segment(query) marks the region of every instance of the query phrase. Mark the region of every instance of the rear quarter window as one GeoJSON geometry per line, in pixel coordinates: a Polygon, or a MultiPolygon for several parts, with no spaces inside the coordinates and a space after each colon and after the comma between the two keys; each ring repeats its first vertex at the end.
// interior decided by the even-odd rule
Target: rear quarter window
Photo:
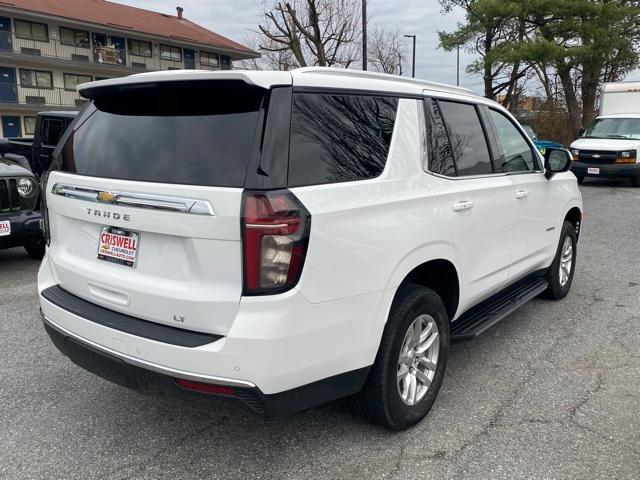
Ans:
{"type": "Polygon", "coordinates": [[[292,115],[288,180],[289,186],[301,186],[362,180],[378,177],[385,167],[393,132],[398,104],[397,98],[378,96],[320,94],[312,93],[299,93],[294,95],[292,115]]]}

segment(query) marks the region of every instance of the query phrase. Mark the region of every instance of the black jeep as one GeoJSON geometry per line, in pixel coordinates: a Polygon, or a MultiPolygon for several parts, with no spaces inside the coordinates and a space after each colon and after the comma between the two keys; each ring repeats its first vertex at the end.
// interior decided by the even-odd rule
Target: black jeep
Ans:
{"type": "Polygon", "coordinates": [[[0,139],[0,249],[23,246],[32,258],[40,259],[44,256],[45,244],[40,225],[41,214],[36,210],[38,205],[39,183],[35,175],[31,172],[27,159],[23,156],[7,153],[9,146],[6,139],[0,139]]]}

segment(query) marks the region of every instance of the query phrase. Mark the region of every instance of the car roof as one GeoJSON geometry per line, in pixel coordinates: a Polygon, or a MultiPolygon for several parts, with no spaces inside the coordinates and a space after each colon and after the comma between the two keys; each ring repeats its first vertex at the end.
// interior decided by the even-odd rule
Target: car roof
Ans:
{"type": "Polygon", "coordinates": [[[112,87],[153,82],[207,80],[239,80],[265,89],[281,85],[290,85],[304,87],[351,89],[414,95],[422,95],[425,90],[436,92],[472,97],[476,100],[482,99],[469,89],[444,84],[405,77],[374,72],[322,67],[307,67],[288,71],[256,71],[240,70],[218,71],[182,70],[147,72],[119,78],[96,81],[78,85],[77,89],[85,97],[92,98],[98,91],[112,87]]]}
{"type": "Polygon", "coordinates": [[[628,113],[623,113],[619,114],[616,114],[600,115],[596,117],[597,119],[614,118],[640,118],[640,113],[636,114],[628,113]]]}

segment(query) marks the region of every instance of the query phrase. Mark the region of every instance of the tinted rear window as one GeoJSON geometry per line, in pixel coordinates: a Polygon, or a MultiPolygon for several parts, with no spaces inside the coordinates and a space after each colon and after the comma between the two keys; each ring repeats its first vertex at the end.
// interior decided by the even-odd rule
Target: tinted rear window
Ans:
{"type": "Polygon", "coordinates": [[[64,131],[64,125],[63,120],[57,119],[44,118],[42,122],[42,137],[41,144],[44,146],[56,146],[62,135],[64,131]]]}
{"type": "Polygon", "coordinates": [[[438,101],[441,112],[448,127],[451,147],[455,159],[458,176],[489,174],[493,172],[491,160],[482,125],[475,105],[446,101],[438,101]]]}
{"type": "Polygon", "coordinates": [[[454,160],[445,126],[438,104],[430,99],[425,100],[426,125],[428,146],[429,170],[432,172],[448,176],[455,176],[456,173],[454,164],[454,160]]]}
{"type": "Polygon", "coordinates": [[[393,132],[398,102],[397,98],[351,95],[305,94],[294,95],[291,131],[290,152],[288,182],[289,186],[298,186],[342,182],[373,178],[381,174],[384,169],[393,132]]]}
{"type": "Polygon", "coordinates": [[[153,182],[232,187],[243,186],[265,91],[239,82],[208,81],[152,84],[105,94],[96,98],[85,118],[68,139],[62,151],[60,169],[81,175],[153,182]]]}

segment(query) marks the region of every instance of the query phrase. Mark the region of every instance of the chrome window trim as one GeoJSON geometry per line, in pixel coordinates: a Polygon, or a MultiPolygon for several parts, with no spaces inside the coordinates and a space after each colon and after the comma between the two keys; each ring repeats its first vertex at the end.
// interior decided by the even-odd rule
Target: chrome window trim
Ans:
{"type": "Polygon", "coordinates": [[[207,216],[215,216],[212,206],[208,201],[204,200],[175,196],[169,196],[122,191],[115,191],[94,189],[65,184],[56,183],[51,190],[51,194],[97,203],[156,210],[207,216]],[[103,201],[98,198],[101,193],[111,195],[113,198],[107,201],[103,201]]]}
{"type": "Polygon", "coordinates": [[[453,177],[440,174],[433,172],[429,170],[425,170],[425,173],[440,178],[448,180],[457,180],[478,179],[493,178],[507,176],[525,175],[538,174],[545,174],[544,170],[527,171],[517,172],[501,172],[489,174],[481,175],[459,176],[453,177]]]}

